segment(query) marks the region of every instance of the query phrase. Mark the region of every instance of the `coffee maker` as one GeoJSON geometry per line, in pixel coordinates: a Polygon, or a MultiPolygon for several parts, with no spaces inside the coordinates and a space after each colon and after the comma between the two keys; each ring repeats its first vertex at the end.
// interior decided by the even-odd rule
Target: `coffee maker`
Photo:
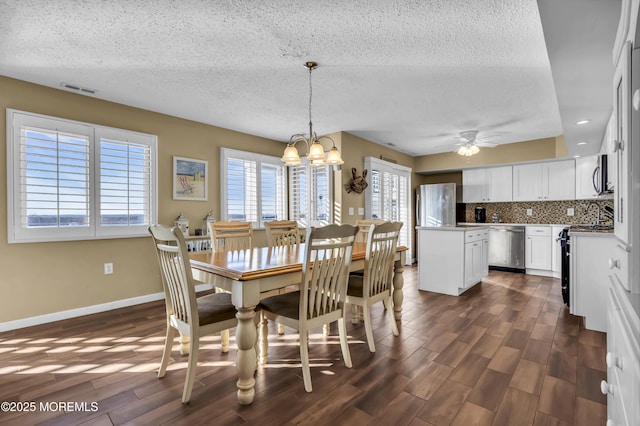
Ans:
{"type": "Polygon", "coordinates": [[[478,223],[485,223],[486,221],[486,208],[482,207],[476,207],[475,210],[475,222],[478,223]]]}

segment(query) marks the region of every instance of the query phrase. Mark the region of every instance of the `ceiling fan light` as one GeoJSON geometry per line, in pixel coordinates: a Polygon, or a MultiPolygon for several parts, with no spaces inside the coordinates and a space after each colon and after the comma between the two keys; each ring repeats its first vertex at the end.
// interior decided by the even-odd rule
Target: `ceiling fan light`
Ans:
{"type": "Polygon", "coordinates": [[[477,154],[479,152],[479,148],[475,145],[472,145],[470,149],[471,155],[477,154]]]}
{"type": "Polygon", "coordinates": [[[344,162],[341,157],[341,155],[337,148],[333,146],[327,155],[326,163],[329,165],[340,165],[344,164],[344,162]]]}
{"type": "Polygon", "coordinates": [[[466,155],[467,149],[467,147],[463,145],[457,150],[457,154],[462,155],[466,155]]]}

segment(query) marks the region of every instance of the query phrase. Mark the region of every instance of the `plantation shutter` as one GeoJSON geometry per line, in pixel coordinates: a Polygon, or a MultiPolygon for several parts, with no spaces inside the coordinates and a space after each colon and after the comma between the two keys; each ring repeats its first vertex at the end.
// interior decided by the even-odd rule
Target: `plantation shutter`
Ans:
{"type": "Polygon", "coordinates": [[[226,196],[226,202],[227,220],[251,222],[256,226],[258,225],[257,162],[231,157],[227,157],[226,196]]]}
{"type": "Polygon", "coordinates": [[[101,138],[100,143],[99,175],[100,187],[100,226],[123,226],[140,225],[149,226],[151,222],[152,201],[150,196],[151,190],[151,151],[149,146],[123,141],[101,138]]]}

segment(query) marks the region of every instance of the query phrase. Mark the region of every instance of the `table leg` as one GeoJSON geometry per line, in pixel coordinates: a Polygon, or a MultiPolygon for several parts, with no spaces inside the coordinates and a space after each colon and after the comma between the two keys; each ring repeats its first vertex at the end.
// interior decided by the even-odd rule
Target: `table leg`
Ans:
{"type": "Polygon", "coordinates": [[[393,290],[393,298],[394,312],[396,321],[400,321],[402,316],[403,290],[404,282],[403,275],[404,267],[403,263],[404,257],[402,255],[400,260],[394,262],[393,290]]]}
{"type": "Polygon", "coordinates": [[[247,405],[253,402],[255,394],[255,382],[254,375],[256,364],[256,353],[255,349],[256,337],[256,328],[254,320],[255,312],[253,307],[238,308],[237,316],[238,322],[236,338],[238,349],[237,353],[236,366],[238,378],[237,383],[237,394],[238,400],[241,405],[247,405]]]}
{"type": "Polygon", "coordinates": [[[190,336],[186,334],[184,336],[181,332],[180,335],[180,339],[179,337],[180,345],[179,351],[181,355],[189,355],[190,351],[190,336]]]}

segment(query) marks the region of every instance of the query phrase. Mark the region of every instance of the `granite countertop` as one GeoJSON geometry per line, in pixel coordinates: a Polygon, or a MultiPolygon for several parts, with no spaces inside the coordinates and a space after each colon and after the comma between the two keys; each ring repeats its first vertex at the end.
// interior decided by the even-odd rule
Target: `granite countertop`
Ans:
{"type": "Polygon", "coordinates": [[[481,223],[467,222],[461,222],[457,225],[472,226],[557,226],[568,227],[571,225],[565,224],[548,224],[526,223],[506,223],[500,222],[496,223],[492,222],[481,223]]]}
{"type": "Polygon", "coordinates": [[[589,236],[608,236],[614,233],[613,227],[600,227],[588,224],[581,225],[555,224],[544,224],[522,223],[501,223],[503,222],[496,223],[490,222],[484,223],[462,222],[457,224],[460,225],[469,227],[480,226],[544,226],[553,226],[570,227],[570,234],[574,235],[589,236]]]}
{"type": "Polygon", "coordinates": [[[464,231],[474,229],[480,229],[484,228],[488,230],[489,224],[459,224],[455,226],[432,227],[420,226],[416,226],[415,229],[418,230],[428,230],[449,231],[459,231],[457,232],[464,231]]]}

